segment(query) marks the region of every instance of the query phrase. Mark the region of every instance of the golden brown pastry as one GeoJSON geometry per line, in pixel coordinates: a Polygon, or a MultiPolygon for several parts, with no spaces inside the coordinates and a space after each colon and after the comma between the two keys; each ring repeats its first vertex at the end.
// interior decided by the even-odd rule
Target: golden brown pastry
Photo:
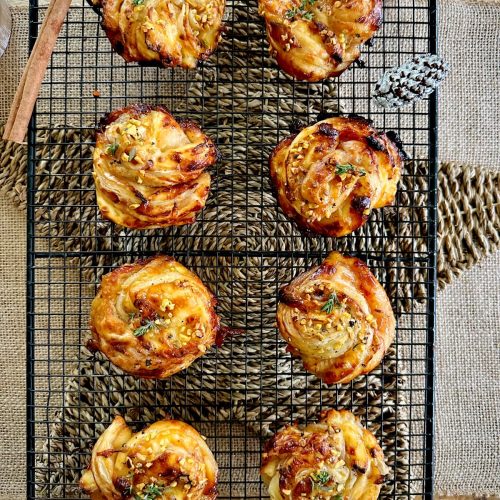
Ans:
{"type": "Polygon", "coordinates": [[[102,16],[102,25],[114,49],[128,62],[136,61],[148,65],[158,65],[168,67],[194,68],[199,60],[206,60],[216,49],[221,37],[225,0],[88,0],[102,16]]]}
{"type": "Polygon", "coordinates": [[[332,117],[308,127],[280,142],[270,157],[270,172],[280,206],[286,215],[293,220],[304,230],[324,235],[338,237],[346,235],[357,229],[366,222],[372,209],[390,205],[394,200],[403,165],[404,153],[386,134],[377,132],[366,119],[358,117],[332,117]]]}
{"type": "Polygon", "coordinates": [[[127,373],[144,378],[165,378],[184,369],[201,356],[215,343],[219,328],[219,319],[215,311],[216,300],[198,277],[171,257],[160,256],[125,265],[104,276],[97,295],[91,304],[90,323],[92,338],[88,347],[101,351],[110,361],[127,373]]]}
{"type": "Polygon", "coordinates": [[[319,377],[327,384],[346,383],[363,374],[367,374],[377,367],[394,338],[395,332],[395,319],[388,297],[381,285],[370,271],[364,262],[356,258],[343,256],[333,251],[321,265],[301,274],[288,285],[281,289],[277,311],[278,329],[289,345],[288,349],[293,355],[302,359],[305,369],[319,377]]]}
{"type": "Polygon", "coordinates": [[[103,216],[118,224],[135,229],[155,228],[193,223],[198,212],[204,208],[210,190],[211,176],[205,170],[216,163],[218,156],[217,148],[195,123],[187,120],[177,122],[167,110],[160,106],[134,105],[112,112],[104,119],[96,137],[96,146],[94,152],[94,175],[98,205],[103,216]]]}
{"type": "Polygon", "coordinates": [[[209,500],[217,498],[217,483],[218,467],[212,454],[202,436],[192,427],[184,422],[173,420],[162,420],[154,423],[142,431],[134,434],[122,418],[118,415],[99,438],[94,446],[90,464],[80,480],[80,487],[94,500],[122,500],[199,499],[209,500]]]}
{"type": "Polygon", "coordinates": [[[380,27],[382,18],[382,0],[259,0],[259,12],[265,19],[271,51],[282,70],[298,79],[314,82],[333,76],[338,76],[360,57],[360,46],[369,40],[380,27]]]}
{"type": "Polygon", "coordinates": [[[301,429],[296,425],[287,426],[272,437],[265,445],[261,473],[272,500],[326,499],[370,500],[378,498],[384,478],[388,471],[381,448],[373,434],[364,428],[351,412],[331,410],[322,413],[319,423],[310,424],[301,429]]]}

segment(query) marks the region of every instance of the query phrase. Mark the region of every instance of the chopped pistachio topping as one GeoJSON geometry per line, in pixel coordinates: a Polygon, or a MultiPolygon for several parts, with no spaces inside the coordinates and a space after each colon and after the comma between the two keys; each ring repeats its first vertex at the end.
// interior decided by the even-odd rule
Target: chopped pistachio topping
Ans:
{"type": "Polygon", "coordinates": [[[128,154],[128,160],[131,162],[135,157],[137,153],[137,149],[134,147],[132,147],[128,154]]]}

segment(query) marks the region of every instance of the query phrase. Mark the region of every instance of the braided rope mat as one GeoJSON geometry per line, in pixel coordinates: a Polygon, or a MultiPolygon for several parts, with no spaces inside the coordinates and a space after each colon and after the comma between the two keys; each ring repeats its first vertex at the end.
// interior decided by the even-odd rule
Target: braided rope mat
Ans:
{"type": "MultiPolygon", "coordinates": [[[[77,494],[78,471],[85,465],[86,456],[109,417],[109,408],[114,407],[130,421],[150,421],[168,411],[187,421],[245,420],[259,450],[260,440],[289,420],[277,409],[295,406],[307,409],[307,413],[293,412],[294,419],[316,416],[319,406],[365,408],[369,427],[375,432],[381,430],[383,447],[391,470],[397,473],[385,485],[382,495],[404,495],[410,489],[409,448],[405,394],[408,382],[392,348],[380,369],[346,387],[324,392],[317,378],[304,374],[299,362],[284,356],[276,358],[268,353],[283,352],[284,347],[271,326],[262,332],[249,328],[245,337],[236,339],[214,352],[210,352],[186,372],[164,381],[142,381],[124,375],[101,356],[80,348],[72,373],[66,374],[65,398],[60,411],[50,417],[52,424],[37,475],[41,495],[77,494]],[[180,407],[171,402],[180,397],[186,403],[180,407]],[[265,350],[261,352],[261,336],[267,338],[265,350]]],[[[282,111],[292,111],[299,116],[314,116],[320,112],[320,100],[309,94],[307,99],[286,100],[293,95],[292,82],[280,84],[279,97],[272,84],[256,89],[255,102],[248,98],[246,85],[242,90],[243,99],[236,98],[218,99],[218,113],[206,113],[213,95],[222,89],[206,83],[215,80],[216,68],[208,62],[189,89],[192,97],[199,97],[198,105],[190,98],[190,111],[205,111],[204,129],[210,136],[221,126],[225,131],[218,133],[220,149],[233,146],[231,168],[257,174],[246,186],[227,186],[223,170],[218,172],[217,185],[200,219],[190,227],[170,229],[176,250],[200,243],[231,248],[241,235],[238,250],[274,251],[279,240],[280,250],[304,250],[304,242],[295,228],[291,236],[282,212],[267,214],[261,207],[275,204],[268,185],[260,193],[260,151],[243,149],[249,138],[229,129],[233,119],[249,120],[247,130],[259,130],[247,108],[262,106],[261,95],[266,95],[269,115],[275,115],[278,101],[282,111]],[[233,212],[233,205],[248,207],[242,215],[233,212]],[[261,228],[274,239],[259,234],[261,228]]],[[[126,237],[134,233],[105,222],[84,225],[80,222],[99,220],[91,174],[93,131],[61,128],[39,133],[39,143],[51,145],[39,148],[38,156],[52,158],[49,165],[39,161],[36,200],[37,236],[49,236],[52,250],[89,251],[141,249],[140,238],[126,237]],[[64,233],[49,221],[65,220],[64,233]],[[74,172],[81,175],[59,175],[74,172]]],[[[439,173],[439,239],[438,276],[440,288],[500,246],[500,204],[498,188],[500,173],[452,164],[442,164],[439,173]]],[[[218,311],[238,328],[253,324],[273,325],[275,307],[275,284],[290,281],[290,267],[274,258],[190,257],[182,261],[208,283],[218,282],[221,295],[235,298],[230,305],[221,301],[218,311]]],[[[411,251],[426,250],[426,213],[425,206],[425,166],[417,161],[407,164],[398,200],[399,211],[389,208],[375,212],[373,218],[383,217],[383,223],[364,226],[359,233],[378,251],[411,251]],[[405,227],[397,224],[400,218],[419,222],[405,227]]],[[[26,147],[3,142],[0,146],[0,190],[22,208],[26,203],[26,147]]],[[[388,268],[385,279],[390,297],[400,297],[399,310],[410,310],[411,306],[403,297],[425,297],[426,271],[400,268],[397,276],[388,268]]],[[[257,81],[262,79],[262,60],[254,63],[237,60],[244,50],[235,52],[229,62],[219,51],[217,68],[232,67],[234,81],[246,81],[252,71],[257,81]]],[[[82,274],[89,283],[89,295],[105,266],[123,264],[102,255],[95,260],[78,259],[78,267],[89,261],[82,274]]],[[[152,248],[162,251],[165,238],[156,231],[146,231],[152,248]]],[[[275,133],[259,136],[269,149],[278,142],[275,133]]],[[[329,251],[324,240],[312,240],[311,249],[329,251]]],[[[349,253],[349,239],[342,239],[336,248],[349,253]]],[[[246,430],[240,432],[242,455],[251,439],[242,440],[246,430]]],[[[261,31],[260,25],[245,24],[245,30],[261,31]]],[[[237,441],[225,449],[235,451],[239,446],[237,441]]],[[[334,83],[326,91],[335,96],[334,83]]],[[[248,495],[259,495],[259,491],[247,491],[248,495]]],[[[294,96],[300,98],[300,86],[294,96]]]]}

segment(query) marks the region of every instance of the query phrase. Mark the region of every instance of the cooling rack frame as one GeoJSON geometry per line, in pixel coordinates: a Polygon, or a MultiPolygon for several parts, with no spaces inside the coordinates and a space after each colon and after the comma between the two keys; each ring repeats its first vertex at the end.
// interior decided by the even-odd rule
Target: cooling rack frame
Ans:
{"type": "MultiPolygon", "coordinates": [[[[51,98],[57,100],[57,96],[52,93],[53,88],[68,91],[68,81],[63,79],[63,87],[56,85],[59,68],[53,58],[44,86],[46,92],[42,97],[32,118],[28,135],[28,218],[27,285],[27,452],[27,480],[28,498],[77,498],[71,485],[62,485],[61,493],[53,494],[49,485],[46,493],[40,493],[40,483],[36,471],[40,469],[39,458],[48,452],[43,449],[43,440],[49,439],[49,457],[51,427],[54,423],[53,416],[57,414],[58,409],[50,406],[50,383],[45,405],[40,405],[37,398],[40,394],[39,378],[55,376],[50,373],[50,362],[42,369],[38,366],[45,361],[39,348],[45,349],[49,359],[54,345],[51,345],[50,324],[45,341],[41,341],[37,324],[40,314],[37,309],[40,302],[47,303],[49,319],[52,313],[50,309],[50,296],[42,299],[38,294],[40,280],[38,276],[39,263],[44,260],[61,259],[64,263],[63,275],[65,279],[71,258],[83,259],[91,256],[92,252],[82,251],[72,251],[65,248],[54,250],[51,246],[52,236],[40,236],[39,202],[37,197],[40,193],[40,173],[50,162],[50,158],[40,158],[38,133],[49,128],[41,124],[41,118],[55,119],[56,111],[52,117],[51,98]],[[40,429],[45,426],[46,434],[40,435],[40,429]],[[41,240],[49,246],[40,249],[41,240]],[[49,112],[39,111],[49,106],[49,112]]],[[[409,489],[405,495],[392,493],[389,498],[411,498],[422,497],[431,499],[433,495],[433,476],[434,466],[433,445],[434,423],[434,347],[435,321],[436,267],[437,237],[437,98],[435,93],[420,109],[424,109],[427,116],[427,143],[421,146],[427,147],[428,154],[425,160],[427,171],[427,202],[425,209],[427,214],[426,227],[426,255],[424,264],[426,275],[424,285],[425,291],[423,316],[425,316],[425,342],[408,342],[408,348],[423,348],[419,352],[425,353],[415,362],[422,363],[423,368],[413,375],[411,371],[405,375],[419,377],[426,386],[418,390],[423,392],[423,402],[414,403],[407,404],[411,419],[411,411],[420,412],[418,420],[422,425],[423,432],[412,435],[418,437],[420,445],[417,451],[421,452],[422,463],[413,465],[420,467],[421,472],[415,480],[408,474],[408,484],[416,489],[409,489]]],[[[437,53],[437,23],[436,0],[429,0],[417,9],[426,9],[427,52],[437,53]]],[[[30,50],[32,49],[37,36],[42,9],[38,4],[38,0],[30,0],[30,50]]],[[[149,247],[147,251],[138,250],[133,252],[113,249],[93,251],[95,256],[106,253],[113,259],[134,258],[155,253],[157,250],[149,247]]],[[[293,250],[288,254],[283,251],[283,257],[304,258],[308,263],[315,262],[325,254],[325,246],[318,251],[314,250],[312,244],[308,243],[302,253],[293,250]]],[[[218,248],[214,252],[218,258],[244,258],[265,256],[266,252],[262,250],[253,252],[249,250],[239,251],[218,248]]],[[[357,82],[339,82],[339,89],[343,86],[351,88],[347,97],[336,96],[337,103],[351,99],[354,105],[363,98],[356,95],[357,82]]],[[[199,250],[191,248],[186,253],[178,252],[179,256],[201,257],[211,254],[204,249],[199,250]]],[[[411,296],[410,331],[413,327],[416,299],[411,296]]],[[[85,336],[86,325],[80,312],[79,339],[85,336]]],[[[275,80],[284,87],[290,85],[295,88],[281,73],[275,80]]],[[[362,243],[357,249],[357,239],[353,246],[356,250],[354,254],[366,255],[365,248],[362,243]]],[[[379,255],[368,255],[372,262],[382,261],[384,256],[382,251],[379,255]]],[[[67,32],[59,42],[59,47],[64,47],[64,43],[69,44],[67,32]]],[[[407,52],[398,50],[396,55],[402,63],[407,52]]],[[[405,262],[405,257],[398,256],[394,257],[395,267],[399,266],[398,262],[405,262]]],[[[60,377],[63,382],[62,393],[66,390],[64,384],[67,376],[64,372],[60,377]]],[[[414,10],[419,0],[407,0],[414,10]]],[[[101,31],[95,36],[101,39],[104,45],[106,41],[101,31]]],[[[259,494],[246,498],[265,498],[261,490],[259,494]]],[[[91,9],[83,4],[71,9],[91,9]]],[[[226,495],[220,498],[241,498],[241,496],[226,495]]],[[[234,147],[226,145],[226,150],[234,152],[234,147]]],[[[228,0],[228,4],[235,5],[238,0],[228,0]]],[[[251,176],[247,170],[245,178],[247,181],[251,176]]],[[[309,104],[310,93],[308,89],[306,98],[309,104]]],[[[49,142],[44,145],[50,148],[55,146],[49,142]]],[[[267,168],[266,162],[262,161],[262,169],[267,168]]],[[[50,279],[46,283],[48,287],[53,284],[50,279]]],[[[70,115],[65,108],[62,115],[70,115]]],[[[282,137],[285,130],[277,130],[282,137]]],[[[63,367],[70,360],[63,359],[63,367]]],[[[394,0],[398,5],[405,0],[394,0]]],[[[416,266],[413,254],[410,260],[416,266]]],[[[269,251],[270,256],[275,255],[275,251],[269,251]]],[[[118,56],[110,56],[116,62],[118,56]]],[[[384,217],[376,223],[384,223],[384,217]]],[[[189,241],[189,235],[185,233],[186,241],[189,241]]],[[[228,485],[233,486],[231,476],[228,485]]],[[[217,180],[215,190],[220,188],[217,180]]],[[[247,440],[247,429],[243,438],[247,440]]],[[[304,118],[303,114],[298,113],[300,118],[304,118]]],[[[378,53],[385,57],[384,51],[378,53]]],[[[360,72],[364,68],[360,68],[355,71],[360,72]]],[[[202,238],[208,238],[203,232],[202,238]]],[[[53,366],[58,364],[54,359],[53,366]]],[[[83,122],[81,118],[80,124],[82,128],[83,122]]],[[[397,224],[405,224],[398,220],[397,224]]],[[[410,448],[414,441],[410,440],[410,448]]],[[[182,83],[188,82],[188,77],[182,83]]],[[[208,84],[204,81],[202,87],[208,84]]],[[[51,272],[48,268],[49,279],[51,272]]],[[[309,117],[313,121],[314,115],[309,117]]],[[[261,189],[268,189],[267,185],[261,189]]],[[[293,367],[290,371],[295,373],[293,367]]],[[[114,99],[111,95],[110,102],[114,99]]],[[[84,42],[82,36],[82,48],[84,42]]],[[[251,469],[255,472],[255,466],[251,469]]],[[[403,343],[402,348],[407,346],[403,343]]],[[[57,226],[57,221],[53,221],[57,226]]],[[[415,222],[412,218],[411,223],[415,222]]],[[[284,351],[280,354],[285,355],[284,351]]]]}

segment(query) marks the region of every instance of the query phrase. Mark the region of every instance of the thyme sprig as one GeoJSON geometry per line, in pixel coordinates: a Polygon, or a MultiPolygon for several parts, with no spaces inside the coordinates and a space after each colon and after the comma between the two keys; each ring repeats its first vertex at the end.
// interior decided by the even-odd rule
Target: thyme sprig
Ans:
{"type": "Polygon", "coordinates": [[[311,21],[314,17],[314,13],[308,10],[307,11],[307,7],[312,6],[316,3],[317,0],[301,0],[301,3],[299,7],[295,7],[286,11],[285,16],[287,19],[291,20],[299,16],[305,19],[311,21]]]}
{"type": "Polygon", "coordinates": [[[330,315],[335,307],[339,307],[341,304],[335,292],[332,292],[329,297],[329,298],[326,303],[322,306],[321,311],[325,312],[330,315]]]}
{"type": "Polygon", "coordinates": [[[116,153],[119,147],[119,143],[117,142],[112,143],[107,149],[107,153],[111,155],[111,156],[115,156],[116,153]]]}
{"type": "Polygon", "coordinates": [[[359,169],[355,168],[352,164],[337,164],[335,173],[338,175],[348,174],[347,173],[357,174],[361,176],[365,176],[367,172],[363,169],[359,169]]]}
{"type": "Polygon", "coordinates": [[[315,483],[322,486],[326,484],[330,480],[330,476],[329,472],[325,470],[322,470],[317,473],[312,475],[311,477],[314,483],[315,483]]]}
{"type": "Polygon", "coordinates": [[[165,488],[163,486],[155,484],[149,484],[144,488],[142,493],[135,495],[135,500],[154,500],[162,496],[165,488]]]}
{"type": "Polygon", "coordinates": [[[135,337],[140,337],[144,335],[151,330],[154,329],[158,328],[158,326],[155,321],[149,320],[148,320],[143,324],[135,329],[133,333],[135,337]]]}

